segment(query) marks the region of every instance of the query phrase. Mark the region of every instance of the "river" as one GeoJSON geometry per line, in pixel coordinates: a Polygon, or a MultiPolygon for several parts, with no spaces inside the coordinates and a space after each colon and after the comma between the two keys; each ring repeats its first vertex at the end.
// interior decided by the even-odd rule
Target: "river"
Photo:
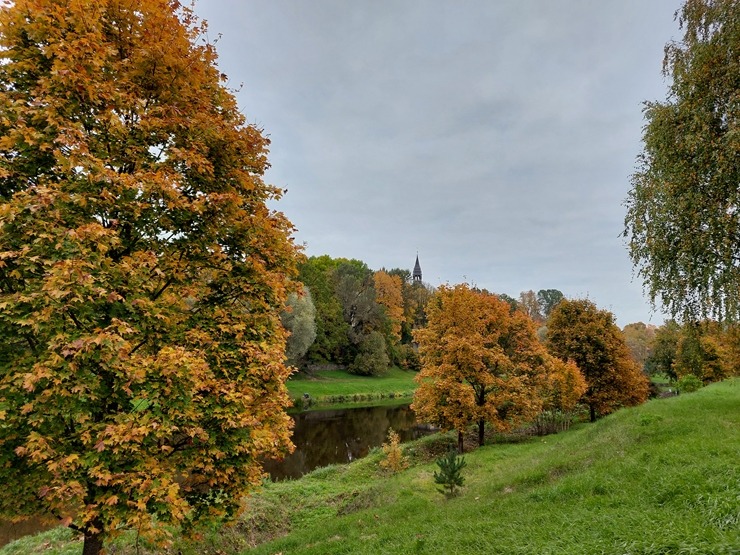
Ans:
{"type": "Polygon", "coordinates": [[[428,432],[418,426],[413,412],[407,404],[405,405],[318,410],[299,413],[292,415],[295,422],[293,441],[297,450],[280,462],[269,462],[264,466],[274,480],[299,477],[316,468],[339,463],[347,463],[367,455],[372,448],[379,446],[387,440],[387,434],[390,428],[398,433],[402,442],[417,438],[428,432]]]}

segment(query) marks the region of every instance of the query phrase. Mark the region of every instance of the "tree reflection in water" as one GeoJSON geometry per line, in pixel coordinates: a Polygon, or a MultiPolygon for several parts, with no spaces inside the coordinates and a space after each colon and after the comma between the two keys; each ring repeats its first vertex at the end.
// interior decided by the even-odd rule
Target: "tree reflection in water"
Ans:
{"type": "Polygon", "coordinates": [[[282,461],[268,461],[265,465],[265,469],[274,480],[299,477],[313,469],[333,464],[344,463],[366,456],[371,448],[380,446],[386,441],[388,430],[392,427],[399,435],[402,442],[417,438],[428,432],[417,425],[415,415],[408,405],[313,411],[294,414],[295,426],[292,440],[297,450],[282,461]]]}

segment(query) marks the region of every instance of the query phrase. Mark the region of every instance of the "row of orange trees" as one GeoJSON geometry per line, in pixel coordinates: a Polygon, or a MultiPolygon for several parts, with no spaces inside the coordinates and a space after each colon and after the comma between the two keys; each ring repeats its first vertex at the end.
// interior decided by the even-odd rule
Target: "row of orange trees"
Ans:
{"type": "Polygon", "coordinates": [[[649,381],[630,355],[624,339],[610,312],[599,309],[589,300],[562,300],[552,311],[548,320],[546,343],[539,341],[533,320],[495,295],[462,285],[440,287],[427,305],[427,326],[414,332],[423,368],[417,378],[419,386],[412,406],[422,419],[446,429],[457,429],[459,448],[462,452],[463,431],[477,423],[479,444],[483,446],[486,422],[498,431],[506,431],[533,420],[543,411],[571,412],[580,402],[587,406],[592,420],[623,406],[639,404],[647,399],[649,381]]]}

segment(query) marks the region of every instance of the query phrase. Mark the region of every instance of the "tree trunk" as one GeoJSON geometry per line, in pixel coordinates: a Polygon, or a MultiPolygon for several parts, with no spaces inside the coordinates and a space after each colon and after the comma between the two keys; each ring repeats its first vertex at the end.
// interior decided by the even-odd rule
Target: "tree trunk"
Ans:
{"type": "Polygon", "coordinates": [[[596,422],[596,413],[595,408],[593,404],[591,404],[590,406],[589,404],[590,412],[590,422],[596,422]]]}
{"type": "Polygon", "coordinates": [[[458,431],[458,451],[461,455],[464,451],[463,431],[462,433],[462,431],[458,431]]]}
{"type": "MultiPolygon", "coordinates": [[[[486,396],[487,391],[485,386],[478,386],[475,391],[476,395],[476,402],[477,406],[481,408],[485,406],[486,396]]],[[[480,418],[478,422],[478,437],[479,447],[484,446],[485,441],[484,436],[485,422],[484,418],[480,418]]],[[[495,367],[498,368],[498,362],[495,367]]]]}
{"type": "Polygon", "coordinates": [[[87,528],[84,534],[84,541],[82,555],[101,555],[103,551],[103,541],[104,537],[102,524],[96,521],[91,524],[99,531],[93,532],[87,528]]]}

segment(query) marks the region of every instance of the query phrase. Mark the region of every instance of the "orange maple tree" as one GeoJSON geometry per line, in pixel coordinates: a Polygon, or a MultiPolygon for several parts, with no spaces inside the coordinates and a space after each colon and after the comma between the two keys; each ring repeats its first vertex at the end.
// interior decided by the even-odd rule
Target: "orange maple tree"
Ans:
{"type": "Polygon", "coordinates": [[[396,343],[400,342],[401,338],[401,328],[404,317],[404,309],[402,291],[402,282],[400,277],[396,275],[391,275],[384,271],[380,270],[375,272],[373,277],[374,287],[376,295],[376,301],[383,306],[391,326],[391,334],[396,343]]]}
{"type": "Polygon", "coordinates": [[[633,360],[623,334],[616,325],[611,312],[598,309],[591,301],[583,299],[579,300],[564,299],[553,309],[547,322],[547,346],[551,354],[563,360],[575,362],[585,378],[588,388],[583,397],[583,402],[589,406],[591,420],[595,421],[598,416],[609,414],[620,407],[637,405],[647,400],[649,380],[633,360]]]}
{"type": "Polygon", "coordinates": [[[427,305],[428,326],[415,331],[414,336],[419,345],[422,368],[417,378],[419,384],[412,406],[420,418],[446,429],[457,429],[459,448],[462,452],[462,432],[473,423],[478,423],[478,443],[483,446],[486,421],[498,430],[505,431],[536,416],[542,408],[541,388],[545,385],[554,362],[537,339],[534,322],[522,311],[512,311],[509,304],[493,295],[462,285],[440,287],[427,305]]]}
{"type": "Polygon", "coordinates": [[[544,384],[542,388],[543,408],[547,410],[568,413],[574,410],[587,390],[586,380],[576,365],[573,361],[565,361],[552,357],[544,384]]]}
{"type": "Polygon", "coordinates": [[[168,524],[191,526],[203,520],[234,516],[244,493],[262,480],[261,459],[280,456],[291,449],[284,357],[285,333],[278,320],[297,258],[290,221],[266,207],[267,200],[280,198],[281,191],[263,183],[268,142],[257,127],[247,125],[215,64],[215,50],[202,38],[205,26],[175,0],[19,0],[0,7],[0,413],[0,512],[13,520],[32,515],[53,515],[85,535],[84,554],[100,553],[105,538],[126,527],[150,534],[168,524]]]}

